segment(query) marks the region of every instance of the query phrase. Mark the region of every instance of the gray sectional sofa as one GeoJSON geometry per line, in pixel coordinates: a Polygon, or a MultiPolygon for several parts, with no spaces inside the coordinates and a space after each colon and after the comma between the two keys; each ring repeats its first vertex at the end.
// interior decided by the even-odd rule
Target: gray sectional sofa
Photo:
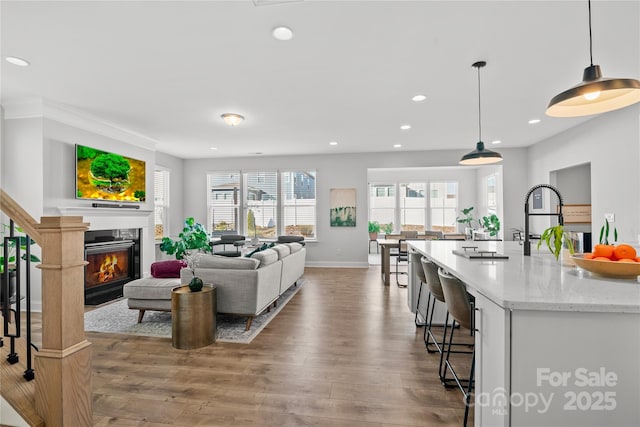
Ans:
{"type": "MultiPolygon", "coordinates": [[[[306,249],[300,243],[284,243],[253,254],[249,257],[228,257],[206,254],[202,255],[195,270],[196,276],[216,287],[217,305],[217,312],[248,316],[246,327],[248,331],[254,317],[277,303],[280,296],[300,279],[304,272],[306,249]]],[[[193,276],[191,270],[185,268],[180,271],[180,279],[162,279],[146,278],[127,283],[124,287],[124,296],[128,298],[128,308],[140,310],[139,321],[141,321],[145,310],[171,311],[171,288],[188,283],[193,276]]]]}

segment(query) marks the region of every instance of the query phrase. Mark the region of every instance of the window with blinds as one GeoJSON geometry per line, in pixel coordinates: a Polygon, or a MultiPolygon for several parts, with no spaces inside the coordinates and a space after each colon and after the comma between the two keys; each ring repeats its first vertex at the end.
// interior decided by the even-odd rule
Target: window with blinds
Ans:
{"type": "Polygon", "coordinates": [[[430,184],[430,203],[429,203],[431,214],[431,229],[446,232],[456,232],[456,216],[458,209],[458,186],[457,182],[435,182],[430,184]]]}
{"type": "Polygon", "coordinates": [[[395,184],[370,184],[369,189],[369,221],[374,221],[379,223],[383,230],[390,225],[393,227],[396,209],[395,184]]]}
{"type": "Polygon", "coordinates": [[[245,224],[245,234],[251,238],[258,237],[256,238],[272,239],[276,238],[278,215],[278,172],[246,172],[244,176],[245,189],[244,194],[245,207],[247,212],[245,224]]]}
{"type": "Polygon", "coordinates": [[[160,240],[164,237],[168,236],[169,232],[169,184],[170,174],[169,170],[161,169],[156,169],[154,172],[154,217],[155,229],[154,234],[156,240],[160,240]]]}
{"type": "Polygon", "coordinates": [[[303,236],[307,239],[311,239],[316,238],[316,171],[292,171],[281,173],[281,182],[283,206],[283,223],[285,235],[296,235],[303,236]]]}
{"type": "Polygon", "coordinates": [[[400,183],[400,222],[402,231],[412,230],[421,232],[425,231],[426,217],[426,193],[427,183],[400,183]]]}
{"type": "Polygon", "coordinates": [[[241,175],[239,171],[223,172],[212,173],[207,175],[208,189],[208,218],[209,230],[214,234],[229,234],[238,233],[239,227],[241,197],[240,188],[240,179],[241,175]]]}

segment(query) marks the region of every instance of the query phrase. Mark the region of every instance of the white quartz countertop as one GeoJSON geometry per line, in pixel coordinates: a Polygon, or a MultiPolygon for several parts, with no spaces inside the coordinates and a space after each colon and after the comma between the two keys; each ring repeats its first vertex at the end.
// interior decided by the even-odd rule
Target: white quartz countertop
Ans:
{"type": "Polygon", "coordinates": [[[502,307],[511,309],[530,310],[605,312],[640,313],[640,281],[632,280],[602,278],[573,266],[565,266],[544,248],[537,250],[535,244],[532,244],[531,256],[523,256],[523,247],[517,242],[461,241],[432,240],[434,241],[408,241],[409,247],[424,255],[466,283],[469,293],[483,295],[502,307]],[[477,246],[479,250],[495,251],[509,256],[509,260],[471,260],[453,253],[454,249],[461,250],[463,246],[477,246]]]}

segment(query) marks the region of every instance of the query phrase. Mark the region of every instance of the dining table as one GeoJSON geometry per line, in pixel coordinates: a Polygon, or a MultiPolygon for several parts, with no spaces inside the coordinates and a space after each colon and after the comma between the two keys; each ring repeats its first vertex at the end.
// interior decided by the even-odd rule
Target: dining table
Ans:
{"type": "Polygon", "coordinates": [[[381,249],[381,270],[382,278],[384,285],[388,286],[390,283],[390,263],[391,249],[398,248],[401,246],[399,240],[393,239],[377,239],[377,243],[381,249]]]}

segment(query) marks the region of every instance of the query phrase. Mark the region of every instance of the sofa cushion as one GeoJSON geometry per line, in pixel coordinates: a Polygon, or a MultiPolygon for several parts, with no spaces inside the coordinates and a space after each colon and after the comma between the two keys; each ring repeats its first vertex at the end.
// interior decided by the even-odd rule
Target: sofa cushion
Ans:
{"type": "Polygon", "coordinates": [[[301,250],[303,246],[299,243],[288,243],[286,244],[290,249],[290,253],[295,253],[301,250]]]}
{"type": "Polygon", "coordinates": [[[272,249],[266,249],[256,253],[251,256],[251,258],[256,259],[260,261],[259,267],[263,267],[278,261],[278,253],[272,249]]]}
{"type": "Polygon", "coordinates": [[[260,261],[254,258],[234,257],[229,257],[205,254],[200,257],[197,268],[226,269],[249,270],[254,270],[258,268],[260,261]]]}
{"type": "Polygon", "coordinates": [[[123,295],[125,298],[142,299],[149,299],[160,300],[164,299],[169,300],[171,299],[171,290],[176,287],[180,286],[181,282],[179,278],[157,278],[149,277],[134,280],[125,284],[123,288],[123,295]]]}
{"type": "Polygon", "coordinates": [[[151,273],[152,277],[157,278],[180,278],[180,270],[184,267],[186,267],[186,263],[181,260],[167,260],[163,261],[155,262],[151,264],[151,273]]]}
{"type": "Polygon", "coordinates": [[[290,249],[287,245],[281,244],[280,245],[276,245],[273,249],[277,252],[278,256],[278,259],[282,259],[289,255],[290,253],[290,249]]]}
{"type": "MultiPolygon", "coordinates": [[[[289,235],[286,235],[282,236],[278,236],[278,240],[277,238],[278,243],[283,243],[300,242],[304,242],[304,236],[289,235]]],[[[301,244],[304,245],[304,243],[301,244]]]]}

